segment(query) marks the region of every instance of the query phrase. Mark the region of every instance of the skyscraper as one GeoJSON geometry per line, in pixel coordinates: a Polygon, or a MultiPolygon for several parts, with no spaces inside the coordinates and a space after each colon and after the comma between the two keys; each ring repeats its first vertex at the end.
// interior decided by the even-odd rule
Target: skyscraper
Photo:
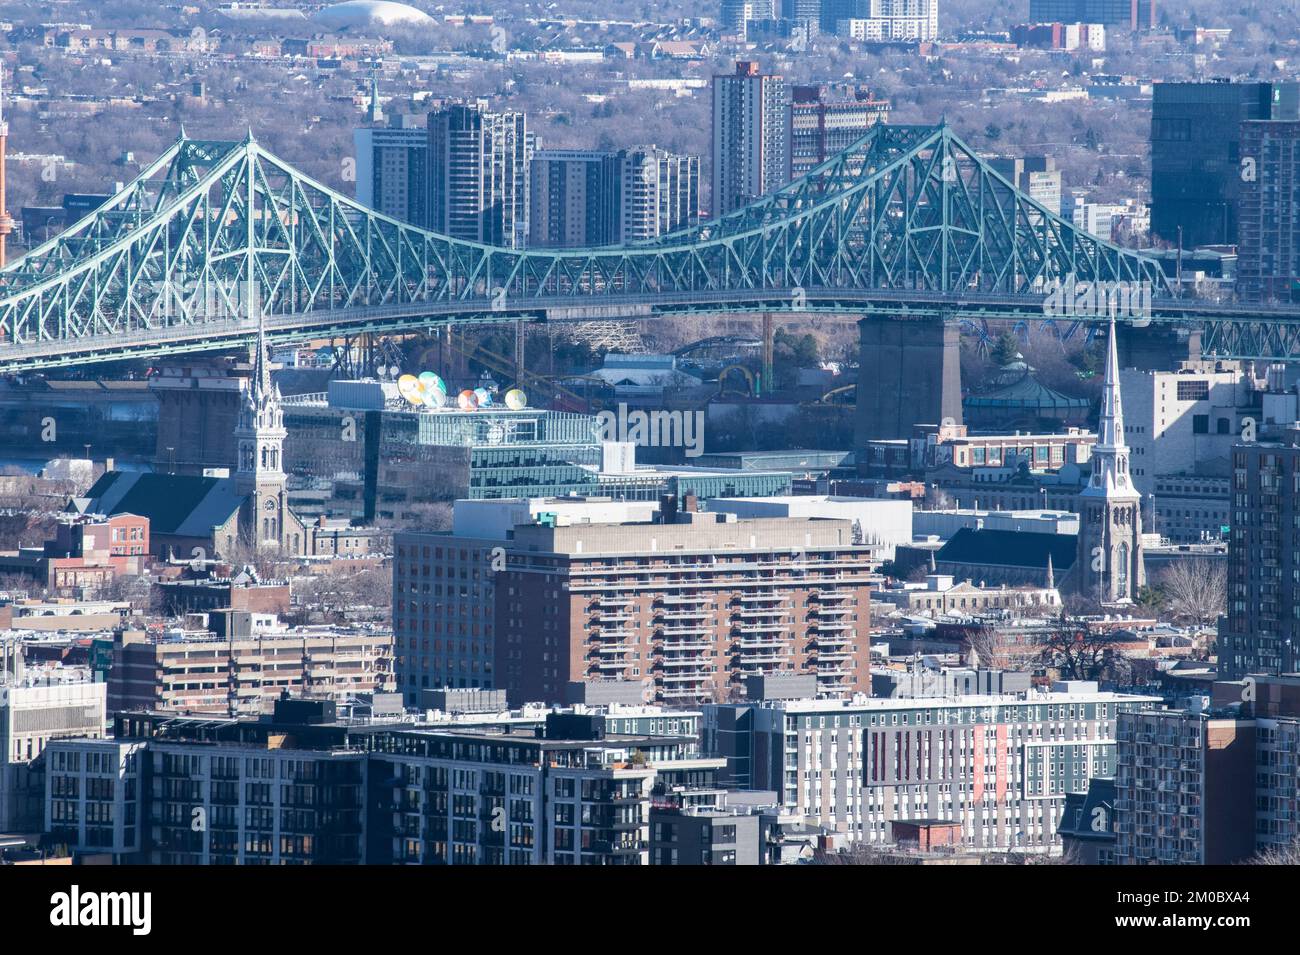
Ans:
{"type": "Polygon", "coordinates": [[[1129,449],[1125,440],[1117,356],[1116,325],[1112,317],[1107,346],[1107,360],[1097,441],[1092,450],[1092,473],[1088,484],[1079,494],[1080,519],[1077,557],[1074,568],[1076,589],[1086,596],[1095,597],[1103,604],[1131,603],[1136,593],[1145,583],[1142,547],[1141,496],[1132,484],[1129,465],[1129,449]]]}
{"type": "Polygon", "coordinates": [[[760,73],[758,63],[750,61],[737,61],[734,75],[718,75],[713,78],[712,194],[711,202],[714,218],[720,217],[783,185],[788,171],[788,149],[786,123],[785,82],[781,76],[760,73]]]}
{"type": "Polygon", "coordinates": [[[1243,184],[1242,124],[1248,120],[1300,120],[1300,86],[1293,83],[1210,83],[1159,83],[1154,86],[1151,140],[1152,196],[1151,226],[1153,234],[1169,242],[1176,242],[1182,229],[1182,247],[1238,243],[1238,203],[1243,184]]]}
{"type": "Polygon", "coordinates": [[[429,228],[461,239],[512,248],[523,247],[528,233],[528,166],[533,150],[524,112],[493,113],[484,100],[471,104],[452,105],[428,115],[429,166],[429,228]]]}

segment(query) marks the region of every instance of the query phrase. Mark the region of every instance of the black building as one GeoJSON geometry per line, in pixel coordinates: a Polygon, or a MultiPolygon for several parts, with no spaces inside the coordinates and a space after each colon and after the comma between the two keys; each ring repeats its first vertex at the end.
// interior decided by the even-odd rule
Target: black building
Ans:
{"type": "Polygon", "coordinates": [[[1238,206],[1244,180],[1254,173],[1243,164],[1242,123],[1251,120],[1300,119],[1300,86],[1294,83],[1233,83],[1218,81],[1206,83],[1157,83],[1154,88],[1151,137],[1152,187],[1151,227],[1153,235],[1172,243],[1178,242],[1180,227],[1182,248],[1210,245],[1235,245],[1238,241],[1238,206]]]}

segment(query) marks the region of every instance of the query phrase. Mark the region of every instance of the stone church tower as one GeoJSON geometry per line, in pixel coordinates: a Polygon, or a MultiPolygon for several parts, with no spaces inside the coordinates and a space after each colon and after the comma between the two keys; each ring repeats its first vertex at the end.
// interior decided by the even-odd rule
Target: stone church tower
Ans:
{"type": "Polygon", "coordinates": [[[288,432],[284,428],[280,392],[271,380],[268,349],[263,329],[259,323],[258,339],[252,356],[253,374],[242,404],[234,434],[238,459],[237,468],[233,477],[235,494],[247,498],[239,515],[240,536],[258,548],[275,547],[288,554],[302,554],[305,538],[302,522],[289,510],[283,461],[283,444],[288,432]]]}
{"type": "Polygon", "coordinates": [[[1089,483],[1078,495],[1080,526],[1076,563],[1072,575],[1076,590],[1105,604],[1126,604],[1132,602],[1138,590],[1145,585],[1142,545],[1141,496],[1132,483],[1130,472],[1130,452],[1125,440],[1118,367],[1116,326],[1113,315],[1110,323],[1107,357],[1097,444],[1092,450],[1092,471],[1089,483]]]}

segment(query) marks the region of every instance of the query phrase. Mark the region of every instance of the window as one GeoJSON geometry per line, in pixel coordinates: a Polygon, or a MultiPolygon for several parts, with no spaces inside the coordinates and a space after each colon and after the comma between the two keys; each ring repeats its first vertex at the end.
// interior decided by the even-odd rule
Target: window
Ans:
{"type": "Polygon", "coordinates": [[[1190,381],[1178,381],[1176,392],[1178,401],[1195,401],[1208,399],[1208,382],[1203,380],[1194,380],[1190,381]]]}
{"type": "Polygon", "coordinates": [[[1209,415],[1193,415],[1193,434],[1209,434],[1209,415]]]}

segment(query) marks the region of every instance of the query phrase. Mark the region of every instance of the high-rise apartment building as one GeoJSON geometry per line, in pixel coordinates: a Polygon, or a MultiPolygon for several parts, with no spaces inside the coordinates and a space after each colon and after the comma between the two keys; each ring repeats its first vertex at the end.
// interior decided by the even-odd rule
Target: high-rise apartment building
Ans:
{"type": "Polygon", "coordinates": [[[530,165],[529,245],[533,247],[591,247],[611,244],[616,241],[614,229],[616,192],[611,153],[582,150],[539,150],[533,155],[530,165]]]}
{"type": "Polygon", "coordinates": [[[428,164],[429,138],[427,129],[421,126],[402,124],[411,117],[398,117],[397,124],[386,127],[362,128],[354,131],[356,198],[360,204],[403,222],[425,228],[428,223],[428,195],[429,175],[428,164]]]}
{"type": "Polygon", "coordinates": [[[719,21],[723,34],[747,36],[747,24],[751,21],[764,21],[773,19],[775,14],[775,0],[721,0],[719,21]]]}
{"type": "Polygon", "coordinates": [[[698,220],[699,158],[676,155],[653,146],[641,146],[613,152],[566,150],[541,150],[534,154],[531,166],[529,245],[541,247],[587,247],[642,241],[695,224],[698,220]]]}
{"type": "MultiPolygon", "coordinates": [[[[841,0],[835,7],[833,29],[836,35],[849,39],[868,41],[931,41],[938,37],[939,0],[841,0]]],[[[831,17],[823,16],[824,21],[831,17]]]]}
{"type": "Polygon", "coordinates": [[[1116,864],[1225,864],[1242,860],[1254,849],[1255,799],[1254,791],[1256,726],[1253,720],[1195,712],[1129,712],[1120,716],[1115,779],[1116,842],[1114,855],[1116,864]]]}
{"type": "Polygon", "coordinates": [[[869,692],[869,589],[874,569],[873,548],[856,542],[851,521],[786,518],[739,520],[734,515],[686,513],[682,523],[572,526],[517,525],[505,551],[505,569],[495,575],[495,677],[513,701],[560,701],[569,681],[621,680],[644,685],[647,698],[669,704],[723,698],[739,690],[747,676],[790,671],[816,675],[821,693],[869,692]]]}
{"type": "Polygon", "coordinates": [[[712,90],[712,184],[711,205],[714,218],[723,216],[784,184],[788,170],[788,154],[785,81],[781,76],[761,73],[757,62],[737,61],[734,74],[714,76],[712,90]]]}
{"type": "Polygon", "coordinates": [[[1294,610],[1300,605],[1300,463],[1300,430],[1290,428],[1276,439],[1237,444],[1232,450],[1232,473],[1227,615],[1221,626],[1218,643],[1219,675],[1224,679],[1237,679],[1249,674],[1280,674],[1300,671],[1300,622],[1294,610]]]}
{"type": "Polygon", "coordinates": [[[1153,29],[1156,25],[1156,0],[1029,0],[1029,20],[1034,23],[1096,23],[1124,28],[1134,31],[1153,29]]]}
{"type": "Polygon", "coordinates": [[[846,834],[852,840],[878,845],[894,843],[893,824],[911,820],[939,819],[960,823],[963,847],[979,850],[1017,849],[1046,852],[1054,845],[1066,794],[1086,791],[1090,778],[1111,776],[1115,770],[1115,723],[1123,711],[1153,709],[1158,699],[1098,691],[1096,683],[1064,683],[1047,692],[912,699],[792,699],[704,706],[704,750],[728,760],[719,782],[732,788],[776,791],[782,807],[846,834]]]}
{"type": "Polygon", "coordinates": [[[792,100],[789,109],[789,134],[790,180],[797,179],[822,162],[847,148],[864,136],[873,124],[887,121],[890,106],[887,101],[875,99],[867,87],[835,88],[824,86],[794,86],[791,91],[792,100]]]}
{"type": "Polygon", "coordinates": [[[491,112],[485,100],[470,104],[450,105],[428,115],[429,210],[428,228],[461,239],[512,248],[522,248],[528,235],[528,167],[533,148],[524,112],[491,112]]]}
{"type": "Polygon", "coordinates": [[[1245,417],[1260,421],[1263,381],[1237,361],[1185,361],[1175,371],[1124,369],[1120,374],[1124,403],[1125,439],[1131,450],[1131,475],[1134,486],[1145,496],[1154,492],[1157,477],[1177,473],[1227,477],[1231,468],[1231,448],[1239,439],[1245,417]]]}
{"type": "Polygon", "coordinates": [[[1241,157],[1248,167],[1243,167],[1238,226],[1238,258],[1236,288],[1240,298],[1248,302],[1293,303],[1300,300],[1300,121],[1247,121],[1241,125],[1241,157]]]}
{"type": "Polygon", "coordinates": [[[614,154],[617,212],[616,243],[628,243],[650,239],[697,224],[699,219],[699,157],[680,155],[650,145],[624,149],[614,154]]]}
{"type": "Polygon", "coordinates": [[[1208,83],[1156,83],[1153,92],[1151,141],[1152,233],[1167,242],[1178,242],[1180,228],[1183,248],[1217,244],[1232,245],[1238,242],[1238,204],[1248,177],[1242,141],[1243,123],[1250,120],[1300,120],[1300,85],[1293,83],[1208,83]]]}

